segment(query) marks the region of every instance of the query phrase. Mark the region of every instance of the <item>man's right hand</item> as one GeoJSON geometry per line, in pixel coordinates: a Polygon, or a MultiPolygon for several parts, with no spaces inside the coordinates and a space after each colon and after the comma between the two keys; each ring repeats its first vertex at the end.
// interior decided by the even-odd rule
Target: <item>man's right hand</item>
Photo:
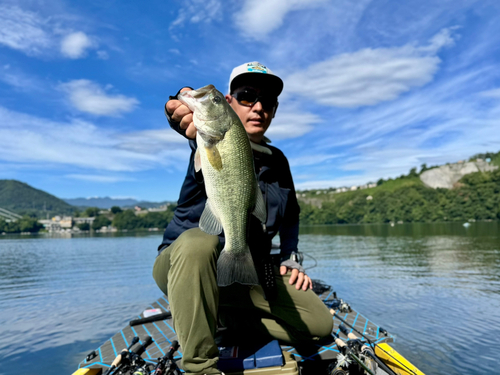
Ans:
{"type": "MultiPolygon", "coordinates": [[[[188,138],[195,139],[197,130],[196,129],[193,122],[193,112],[185,105],[177,99],[172,99],[167,102],[165,106],[167,111],[170,115],[172,120],[180,124],[180,128],[186,131],[186,135],[188,138]]],[[[186,87],[179,92],[191,91],[191,89],[186,87]]]]}

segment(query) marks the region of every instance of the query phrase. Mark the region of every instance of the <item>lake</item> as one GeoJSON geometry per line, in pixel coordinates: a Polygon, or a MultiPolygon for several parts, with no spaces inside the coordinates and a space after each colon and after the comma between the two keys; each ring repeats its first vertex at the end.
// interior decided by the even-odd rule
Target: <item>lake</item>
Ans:
{"type": "MultiPolygon", "coordinates": [[[[354,308],[396,336],[394,348],[427,374],[485,374],[498,373],[500,336],[500,222],[472,223],[468,229],[457,223],[379,225],[318,226],[301,228],[300,250],[306,253],[305,265],[311,277],[321,279],[333,286],[334,290],[354,308]]],[[[156,234],[123,234],[69,237],[33,236],[0,236],[0,374],[72,374],[84,357],[125,325],[161,294],[150,274],[161,235],[156,234]]]]}

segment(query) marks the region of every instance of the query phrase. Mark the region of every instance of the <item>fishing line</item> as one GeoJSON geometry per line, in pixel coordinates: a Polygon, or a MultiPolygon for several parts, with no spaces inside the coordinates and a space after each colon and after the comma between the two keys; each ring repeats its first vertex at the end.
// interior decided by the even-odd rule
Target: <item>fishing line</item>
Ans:
{"type": "Polygon", "coordinates": [[[316,259],[312,256],[307,253],[302,253],[305,255],[314,260],[315,264],[309,267],[305,268],[304,269],[304,270],[308,270],[316,267],[318,263],[316,259]]]}

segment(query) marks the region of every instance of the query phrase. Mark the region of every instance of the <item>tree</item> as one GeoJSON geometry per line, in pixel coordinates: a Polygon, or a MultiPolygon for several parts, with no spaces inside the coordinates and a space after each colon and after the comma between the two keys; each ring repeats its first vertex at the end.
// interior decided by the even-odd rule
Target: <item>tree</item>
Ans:
{"type": "Polygon", "coordinates": [[[88,207],[84,212],[84,217],[95,217],[99,215],[99,213],[100,209],[97,207],[88,207]]]}
{"type": "Polygon", "coordinates": [[[97,230],[103,227],[105,227],[112,223],[111,222],[108,218],[103,215],[99,215],[95,217],[95,219],[92,224],[92,229],[97,230]]]}
{"type": "Polygon", "coordinates": [[[113,214],[116,214],[122,212],[122,209],[118,206],[112,206],[114,207],[110,207],[112,208],[110,209],[113,214]]]}
{"type": "Polygon", "coordinates": [[[83,231],[87,231],[90,230],[90,224],[88,223],[81,223],[77,225],[78,228],[83,231]]]}

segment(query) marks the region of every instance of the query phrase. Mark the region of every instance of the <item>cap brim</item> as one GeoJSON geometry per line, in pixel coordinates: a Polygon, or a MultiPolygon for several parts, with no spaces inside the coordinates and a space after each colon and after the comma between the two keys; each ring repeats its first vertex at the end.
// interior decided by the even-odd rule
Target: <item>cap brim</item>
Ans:
{"type": "Polygon", "coordinates": [[[244,73],[239,75],[232,80],[230,90],[232,94],[237,87],[247,86],[245,85],[251,86],[268,91],[276,96],[279,96],[283,89],[283,82],[280,78],[275,75],[262,73],[248,72],[250,73],[244,73]]]}

